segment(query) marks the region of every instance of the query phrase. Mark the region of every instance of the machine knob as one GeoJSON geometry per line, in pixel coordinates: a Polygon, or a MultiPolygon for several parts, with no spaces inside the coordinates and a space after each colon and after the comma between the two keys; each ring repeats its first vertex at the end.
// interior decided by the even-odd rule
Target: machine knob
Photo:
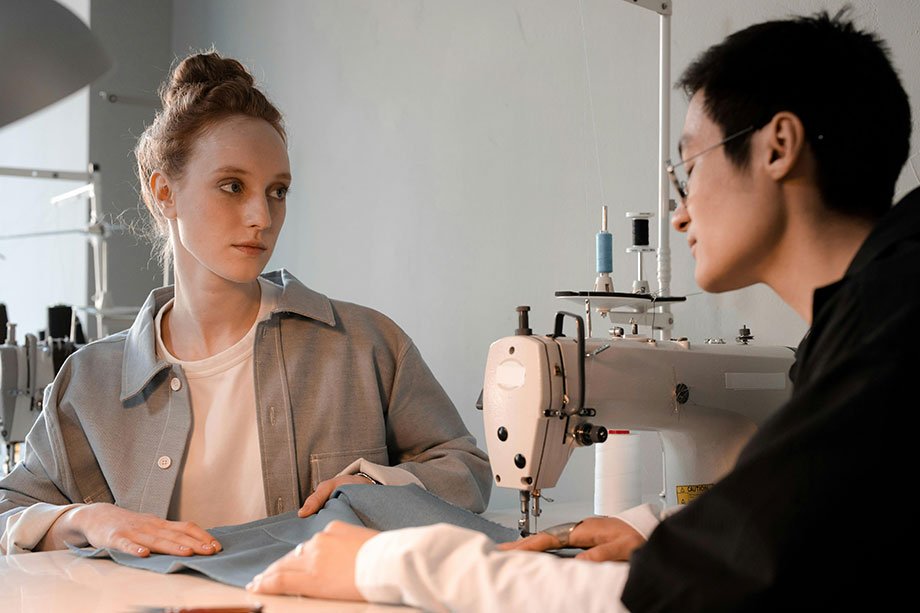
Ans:
{"type": "Polygon", "coordinates": [[[529,326],[529,316],[530,306],[518,306],[516,310],[518,314],[519,321],[519,325],[515,332],[515,335],[532,335],[532,330],[529,326]]]}
{"type": "Polygon", "coordinates": [[[751,333],[751,331],[744,323],[739,330],[739,335],[735,340],[740,344],[748,344],[754,337],[751,333]]]}
{"type": "Polygon", "coordinates": [[[606,441],[608,436],[608,428],[601,426],[596,426],[590,423],[586,422],[577,426],[574,432],[574,435],[577,443],[583,446],[589,446],[595,443],[602,443],[606,441]]]}

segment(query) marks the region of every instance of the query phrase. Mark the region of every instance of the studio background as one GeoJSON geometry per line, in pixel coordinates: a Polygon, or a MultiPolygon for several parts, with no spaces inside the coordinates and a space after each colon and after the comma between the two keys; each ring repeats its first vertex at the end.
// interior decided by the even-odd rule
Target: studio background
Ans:
{"type": "MultiPolygon", "coordinates": [[[[83,168],[90,160],[102,165],[102,210],[128,223],[140,218],[131,149],[155,109],[156,89],[176,56],[211,46],[244,62],[286,117],[293,176],[286,223],[269,268],[285,267],[311,287],[331,297],[367,305],[387,314],[409,333],[481,446],[485,447],[481,415],[475,408],[489,344],[517,328],[516,305],[530,305],[533,332],[549,333],[554,311],[579,309],[552,296],[556,290],[590,289],[594,279],[594,235],[599,230],[601,204],[609,205],[614,245],[614,281],[618,290],[629,291],[636,272],[626,211],[657,211],[658,15],[619,0],[68,0],[63,3],[89,22],[117,61],[116,70],[76,95],[0,130],[0,166],[83,168]],[[128,102],[110,102],[98,92],[115,92],[128,102]]],[[[675,334],[699,343],[712,336],[732,340],[746,323],[759,344],[797,345],[807,326],[765,286],[717,295],[703,295],[693,281],[693,264],[683,236],[671,231],[672,295],[689,295],[687,303],[674,306],[675,334]]],[[[24,332],[44,327],[44,307],[55,302],[86,303],[92,286],[84,237],[0,241],[2,300],[24,332]]],[[[842,7],[839,1],[676,0],[672,22],[672,79],[699,53],[732,32],[761,20],[842,7]]],[[[912,104],[914,127],[910,161],[898,182],[899,195],[920,184],[917,126],[920,115],[920,3],[915,0],[857,0],[850,2],[856,22],[886,38],[912,104]]],[[[3,234],[85,224],[85,209],[54,207],[46,201],[59,187],[25,179],[0,178],[3,234]]],[[[133,235],[119,235],[110,246],[110,281],[116,305],[139,305],[161,278],[147,246],[133,235]]],[[[558,501],[591,499],[594,451],[577,450],[558,487],[545,493],[558,501]]],[[[657,494],[660,459],[655,436],[643,437],[644,493],[657,494]]],[[[673,156],[687,104],[681,92],[672,91],[671,136],[673,156]]],[[[515,506],[514,492],[495,488],[490,509],[515,506]]],[[[656,289],[655,260],[646,257],[645,276],[656,289]]],[[[649,235],[657,247],[656,218],[649,235]]],[[[595,317],[595,334],[607,324],[595,317]]]]}

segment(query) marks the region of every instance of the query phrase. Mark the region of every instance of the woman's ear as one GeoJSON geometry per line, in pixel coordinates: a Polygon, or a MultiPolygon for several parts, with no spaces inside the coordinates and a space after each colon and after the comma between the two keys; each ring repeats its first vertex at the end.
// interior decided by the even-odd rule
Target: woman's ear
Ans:
{"type": "Polygon", "coordinates": [[[804,126],[798,116],[793,113],[784,111],[776,114],[773,118],[763,129],[762,153],[768,175],[773,179],[777,181],[784,179],[791,175],[803,156],[803,151],[806,143],[804,126]]]}
{"type": "Polygon", "coordinates": [[[149,187],[154,197],[157,208],[166,219],[175,219],[176,215],[175,208],[175,202],[169,180],[164,173],[156,169],[151,175],[149,181],[149,187]]]}

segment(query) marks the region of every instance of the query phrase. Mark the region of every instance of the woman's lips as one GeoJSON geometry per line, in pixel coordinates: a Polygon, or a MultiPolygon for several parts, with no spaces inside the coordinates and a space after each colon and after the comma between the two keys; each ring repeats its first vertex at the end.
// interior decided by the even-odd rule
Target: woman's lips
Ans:
{"type": "Polygon", "coordinates": [[[241,243],[239,244],[234,244],[233,247],[248,256],[257,256],[262,254],[266,251],[266,247],[260,243],[241,243]]]}

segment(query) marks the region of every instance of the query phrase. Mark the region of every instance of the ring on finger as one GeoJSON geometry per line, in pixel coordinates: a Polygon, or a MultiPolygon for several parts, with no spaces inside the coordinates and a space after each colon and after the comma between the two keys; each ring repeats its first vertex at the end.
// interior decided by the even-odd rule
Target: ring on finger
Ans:
{"type": "Polygon", "coordinates": [[[560,542],[560,548],[564,548],[569,546],[570,538],[572,531],[583,522],[580,521],[576,522],[569,522],[555,525],[545,529],[542,532],[546,533],[555,538],[560,542]]]}

